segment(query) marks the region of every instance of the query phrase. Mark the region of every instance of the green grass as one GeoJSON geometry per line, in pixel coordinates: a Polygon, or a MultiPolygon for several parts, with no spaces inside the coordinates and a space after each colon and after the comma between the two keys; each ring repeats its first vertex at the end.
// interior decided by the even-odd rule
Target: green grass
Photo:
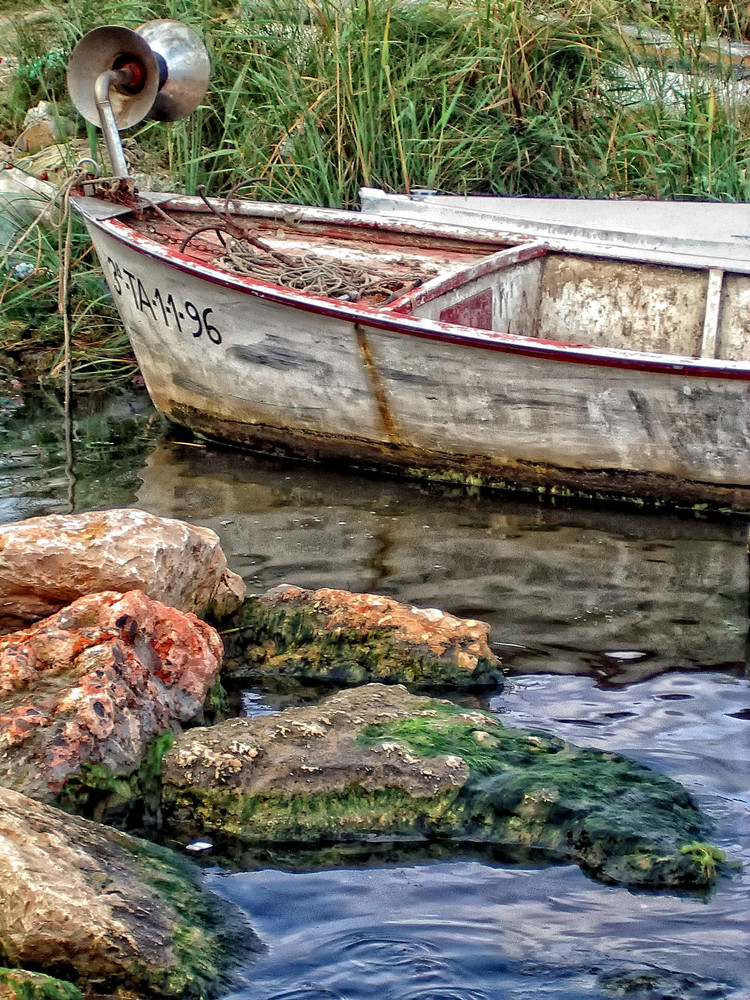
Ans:
{"type": "MultiPolygon", "coordinates": [[[[58,301],[61,260],[57,229],[38,226],[11,255],[0,252],[0,381],[33,377],[50,385],[62,385],[64,364],[63,318],[58,301]]],[[[73,228],[71,259],[72,279],[67,307],[70,321],[72,378],[79,391],[130,382],[137,370],[127,339],[122,329],[83,225],[77,222],[73,228]]]]}
{"type": "MultiPolygon", "coordinates": [[[[546,196],[750,200],[750,109],[726,102],[722,88],[730,70],[706,63],[706,39],[715,34],[747,39],[749,12],[740,0],[573,0],[467,0],[463,2],[356,0],[344,7],[336,0],[137,0],[70,0],[57,6],[44,0],[52,27],[16,24],[19,71],[0,101],[0,139],[13,141],[29,104],[51,99],[60,114],[79,120],[65,93],[64,66],[72,47],[87,30],[109,22],[134,27],[149,18],[167,16],[186,20],[204,37],[212,58],[212,82],[202,106],[189,118],[174,124],[144,123],[131,133],[151,162],[172,174],[175,188],[192,192],[201,184],[217,195],[245,177],[264,176],[249,196],[285,202],[354,208],[360,186],[377,186],[397,192],[423,186],[447,191],[546,196]],[[671,54],[660,63],[619,32],[621,22],[670,32],[676,40],[671,54]],[[672,83],[668,101],[650,99],[675,68],[687,74],[672,83]]],[[[59,343],[54,302],[55,251],[42,240],[41,257],[49,280],[23,289],[9,284],[7,263],[0,257],[0,313],[22,337],[40,338],[46,346],[59,343]]],[[[118,347],[99,330],[114,323],[106,298],[94,295],[76,316],[85,352],[89,341],[113,359],[112,375],[120,375],[118,347]]],[[[95,274],[80,250],[81,274],[95,274]]],[[[23,253],[40,253],[37,234],[23,253]]]]}

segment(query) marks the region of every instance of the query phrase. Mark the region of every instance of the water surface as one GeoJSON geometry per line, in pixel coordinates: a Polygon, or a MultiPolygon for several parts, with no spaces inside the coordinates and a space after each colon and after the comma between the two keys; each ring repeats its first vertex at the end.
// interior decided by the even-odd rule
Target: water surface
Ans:
{"type": "MultiPolygon", "coordinates": [[[[580,744],[623,751],[685,783],[715,823],[713,840],[733,857],[750,862],[749,726],[750,692],[747,677],[748,592],[747,525],[742,519],[710,520],[609,509],[569,509],[429,488],[418,484],[257,458],[224,449],[163,439],[146,403],[129,395],[100,412],[82,410],[67,437],[59,409],[28,412],[12,406],[0,420],[0,520],[97,506],[132,505],[210,526],[219,533],[230,564],[256,592],[282,582],[375,591],[417,604],[482,618],[492,625],[492,641],[510,669],[509,681],[485,702],[507,723],[542,728],[580,744]]],[[[635,893],[594,883],[573,866],[539,867],[531,863],[501,864],[482,857],[390,858],[375,852],[368,865],[293,866],[258,862],[240,871],[207,869],[207,884],[244,909],[269,947],[232,995],[237,1000],[370,1000],[479,1000],[543,997],[563,999],[610,997],[607,976],[625,967],[654,967],[672,972],[662,989],[631,996],[750,998],[749,869],[722,881],[710,898],[635,893]]],[[[270,691],[246,691],[239,702],[247,713],[274,710],[280,699],[270,691]]]]}

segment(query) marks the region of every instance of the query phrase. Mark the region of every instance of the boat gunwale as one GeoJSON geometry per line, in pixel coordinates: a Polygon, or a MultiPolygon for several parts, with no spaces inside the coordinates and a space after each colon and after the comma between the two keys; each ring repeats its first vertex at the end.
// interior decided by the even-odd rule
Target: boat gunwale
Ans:
{"type": "MultiPolygon", "coordinates": [[[[82,198],[71,199],[85,221],[106,236],[142,255],[157,260],[189,276],[294,309],[396,334],[553,362],[642,371],[652,374],[750,382],[750,362],[653,353],[575,344],[496,331],[485,331],[432,319],[403,314],[387,308],[343,301],[299,292],[259,279],[232,273],[212,264],[203,263],[175,249],[166,248],[128,224],[122,217],[133,213],[111,202],[112,214],[99,216],[87,210],[82,198]]],[[[334,209],[306,211],[306,221],[331,223],[383,231],[470,240],[479,243],[498,243],[514,239],[514,234],[484,231],[479,235],[469,230],[429,223],[399,225],[391,219],[363,216],[334,209]]],[[[198,198],[163,195],[157,197],[173,211],[207,210],[198,198]]],[[[243,211],[243,217],[252,214],[283,219],[289,206],[250,202],[242,205],[263,208],[262,212],[243,211]],[[275,216],[269,209],[276,208],[275,216]]],[[[579,257],[598,257],[595,253],[564,250],[550,241],[546,249],[550,254],[569,253],[579,257]]],[[[527,236],[518,240],[520,246],[531,243],[527,236]]],[[[664,262],[665,267],[680,266],[664,262]]],[[[699,270],[709,270],[704,264],[699,270]]]]}

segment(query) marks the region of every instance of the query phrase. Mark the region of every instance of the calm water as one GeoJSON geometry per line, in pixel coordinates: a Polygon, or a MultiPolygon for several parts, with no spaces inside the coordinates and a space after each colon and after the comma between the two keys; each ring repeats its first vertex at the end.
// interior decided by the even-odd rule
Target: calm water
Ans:
{"type": "MultiPolygon", "coordinates": [[[[748,592],[747,523],[737,520],[720,522],[609,510],[568,510],[428,489],[415,484],[263,460],[217,448],[164,440],[144,400],[130,396],[80,414],[68,439],[59,409],[21,409],[11,401],[0,412],[0,520],[100,506],[132,505],[210,526],[219,533],[229,562],[255,592],[280,582],[378,591],[410,602],[484,618],[511,673],[505,689],[487,702],[508,723],[543,728],[581,744],[626,752],[685,783],[715,822],[714,841],[734,857],[750,863],[750,687],[747,677],[748,592]]],[[[661,990],[636,996],[750,998],[750,867],[721,883],[709,899],[631,893],[599,885],[571,867],[494,866],[481,859],[456,857],[298,871],[275,869],[206,872],[207,885],[244,909],[269,950],[249,968],[232,998],[241,1000],[440,1000],[550,997],[561,1000],[608,997],[607,976],[621,968],[658,967],[673,974],[661,990]]],[[[241,699],[247,713],[272,710],[280,701],[266,692],[252,691],[241,699]]]]}

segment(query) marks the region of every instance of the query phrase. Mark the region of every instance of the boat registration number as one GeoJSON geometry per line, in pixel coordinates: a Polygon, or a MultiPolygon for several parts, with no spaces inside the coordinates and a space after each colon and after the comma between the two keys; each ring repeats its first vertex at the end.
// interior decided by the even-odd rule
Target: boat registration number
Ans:
{"type": "Polygon", "coordinates": [[[107,257],[111,277],[110,286],[114,294],[119,297],[130,297],[135,307],[141,312],[148,312],[155,322],[162,322],[168,328],[177,328],[178,332],[198,338],[205,334],[212,343],[219,345],[222,341],[222,335],[211,319],[212,307],[202,308],[189,300],[175,299],[173,292],[166,292],[155,286],[151,295],[142,280],[136,275],[121,266],[111,258],[107,257]]]}

